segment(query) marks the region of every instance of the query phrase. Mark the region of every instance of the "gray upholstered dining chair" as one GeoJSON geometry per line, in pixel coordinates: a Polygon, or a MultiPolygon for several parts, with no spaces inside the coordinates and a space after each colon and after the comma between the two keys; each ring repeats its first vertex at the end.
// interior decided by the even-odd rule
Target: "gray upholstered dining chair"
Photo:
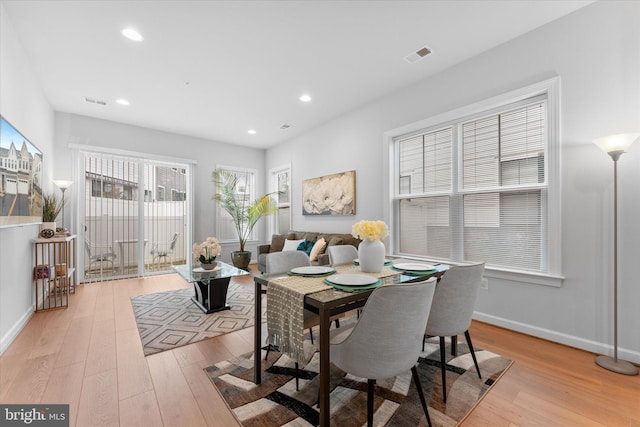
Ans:
{"type": "MultiPolygon", "coordinates": [[[[270,253],[266,255],[266,274],[275,273],[285,273],[296,267],[312,266],[308,255],[302,251],[284,251],[270,253]]],[[[319,315],[305,308],[304,313],[304,329],[309,329],[309,332],[312,345],[314,340],[312,328],[320,323],[319,315]]],[[[336,327],[340,327],[339,318],[345,315],[341,314],[331,318],[336,323],[336,327]]],[[[296,390],[299,390],[299,375],[296,375],[296,390]]],[[[268,357],[271,346],[267,346],[265,361],[268,357]]],[[[296,371],[298,373],[298,362],[295,363],[296,371]]]]}
{"type": "Polygon", "coordinates": [[[420,352],[420,339],[423,335],[431,309],[436,279],[432,278],[425,281],[407,284],[390,284],[381,286],[373,291],[365,304],[360,318],[351,331],[345,328],[334,332],[330,346],[330,359],[337,367],[350,374],[367,379],[367,418],[368,426],[373,425],[373,401],[375,380],[397,376],[411,370],[418,394],[429,426],[431,422],[416,365],[420,352]]]}
{"type": "Polygon", "coordinates": [[[311,262],[308,255],[302,251],[286,251],[282,252],[275,252],[267,254],[266,259],[266,274],[275,273],[285,273],[296,267],[311,266],[311,262]]]}
{"type": "Polygon", "coordinates": [[[425,334],[422,343],[427,336],[439,336],[443,400],[446,404],[446,372],[445,349],[445,337],[451,337],[453,350],[458,335],[464,334],[480,379],[481,375],[468,329],[470,325],[484,269],[484,262],[475,264],[451,267],[443,276],[436,289],[431,310],[425,330],[425,334]]]}
{"type": "Polygon", "coordinates": [[[358,258],[358,251],[354,246],[350,245],[335,245],[327,247],[327,252],[329,257],[329,261],[330,265],[334,266],[342,264],[350,263],[354,260],[358,258]]]}

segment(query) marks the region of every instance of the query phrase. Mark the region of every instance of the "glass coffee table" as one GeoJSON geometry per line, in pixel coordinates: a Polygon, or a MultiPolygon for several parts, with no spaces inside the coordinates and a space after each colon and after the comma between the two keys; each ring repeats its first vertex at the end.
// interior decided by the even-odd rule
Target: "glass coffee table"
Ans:
{"type": "Polygon", "coordinates": [[[172,269],[178,273],[182,278],[194,285],[195,296],[190,299],[204,312],[208,314],[232,308],[226,304],[227,292],[229,283],[232,277],[251,274],[246,271],[239,269],[231,265],[218,261],[216,267],[212,270],[204,270],[199,266],[188,264],[172,266],[172,269]]]}

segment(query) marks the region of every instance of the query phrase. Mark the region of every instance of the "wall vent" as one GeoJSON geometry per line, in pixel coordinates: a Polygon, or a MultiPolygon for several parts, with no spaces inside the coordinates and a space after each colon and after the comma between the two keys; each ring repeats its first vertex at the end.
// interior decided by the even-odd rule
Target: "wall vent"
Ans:
{"type": "Polygon", "coordinates": [[[108,105],[106,101],[98,100],[93,98],[85,97],[85,101],[88,103],[90,103],[104,106],[108,105]]]}
{"type": "Polygon", "coordinates": [[[406,61],[411,64],[414,64],[421,60],[428,55],[432,53],[431,49],[425,46],[415,51],[404,57],[405,61],[406,61]]]}

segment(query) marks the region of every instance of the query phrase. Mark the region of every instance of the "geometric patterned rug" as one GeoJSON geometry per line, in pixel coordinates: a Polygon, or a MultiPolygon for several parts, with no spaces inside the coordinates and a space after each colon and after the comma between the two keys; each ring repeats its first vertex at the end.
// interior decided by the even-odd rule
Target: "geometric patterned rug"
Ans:
{"type": "Polygon", "coordinates": [[[206,314],[189,299],[194,295],[194,289],[190,288],[135,296],[131,300],[145,356],[185,345],[248,327],[254,325],[254,286],[242,286],[232,281],[229,285],[227,296],[227,303],[232,309],[210,314],[206,314]]]}
{"type": "MultiPolygon", "coordinates": [[[[218,389],[240,423],[245,427],[264,426],[316,426],[320,423],[317,405],[319,354],[307,339],[304,346],[309,361],[299,373],[300,391],[296,391],[294,361],[279,352],[270,351],[267,363],[263,361],[262,383],[258,385],[253,384],[253,353],[218,363],[205,369],[208,376],[218,389]]],[[[509,367],[512,361],[499,355],[477,348],[476,354],[483,379],[478,377],[466,343],[459,341],[458,346],[458,357],[452,357],[447,343],[447,402],[443,403],[438,338],[430,338],[419,358],[418,369],[433,426],[455,426],[474,408],[484,395],[509,367]]],[[[400,376],[377,381],[374,396],[374,424],[389,426],[427,426],[426,420],[410,371],[400,376]]],[[[342,427],[366,425],[367,413],[366,406],[366,380],[346,374],[331,364],[330,410],[331,416],[330,424],[342,427]]]]}

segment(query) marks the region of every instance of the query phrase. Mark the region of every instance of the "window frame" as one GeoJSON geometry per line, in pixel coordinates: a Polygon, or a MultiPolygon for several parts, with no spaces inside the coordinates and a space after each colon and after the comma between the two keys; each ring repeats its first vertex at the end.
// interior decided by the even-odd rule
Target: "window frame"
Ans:
{"type": "MultiPolygon", "coordinates": [[[[248,174],[248,177],[251,181],[250,185],[251,191],[248,196],[249,201],[255,200],[257,196],[257,179],[258,171],[255,169],[243,167],[224,165],[216,165],[215,170],[222,169],[230,172],[242,174],[248,174]]],[[[215,224],[216,234],[221,243],[235,243],[240,242],[236,232],[234,239],[222,238],[221,225],[223,222],[223,215],[228,215],[222,208],[219,203],[215,203],[215,224]]],[[[256,235],[258,223],[248,236],[247,243],[257,241],[256,235]]],[[[213,189],[217,192],[217,188],[213,189]]]]}
{"type": "MultiPolygon", "coordinates": [[[[409,137],[412,133],[417,135],[426,129],[440,128],[491,113],[507,106],[541,95],[546,95],[547,103],[547,124],[548,140],[545,176],[547,183],[547,201],[549,205],[546,211],[547,233],[545,237],[548,243],[546,257],[548,268],[546,273],[533,272],[507,268],[489,267],[485,268],[485,277],[489,277],[556,287],[561,286],[563,282],[561,256],[561,234],[560,129],[560,77],[555,77],[453,110],[385,132],[383,136],[384,172],[388,178],[384,184],[384,191],[389,203],[385,204],[384,217],[391,229],[391,239],[389,239],[389,252],[394,255],[399,255],[399,233],[392,232],[399,229],[398,203],[399,197],[398,193],[399,183],[396,161],[398,153],[394,139],[401,137],[409,137]]],[[[452,156],[460,162],[461,150],[454,141],[452,156]]]]}
{"type": "MultiPolygon", "coordinates": [[[[269,193],[274,193],[279,191],[277,180],[278,175],[284,172],[288,172],[289,198],[289,202],[280,203],[279,199],[278,197],[277,208],[278,210],[288,208],[289,226],[291,229],[292,213],[291,205],[292,193],[292,189],[291,185],[292,179],[292,171],[291,164],[289,163],[277,167],[269,169],[269,193]]],[[[279,230],[278,223],[278,214],[276,211],[276,214],[272,215],[269,224],[269,230],[270,234],[286,234],[291,230],[279,230]]]]}

